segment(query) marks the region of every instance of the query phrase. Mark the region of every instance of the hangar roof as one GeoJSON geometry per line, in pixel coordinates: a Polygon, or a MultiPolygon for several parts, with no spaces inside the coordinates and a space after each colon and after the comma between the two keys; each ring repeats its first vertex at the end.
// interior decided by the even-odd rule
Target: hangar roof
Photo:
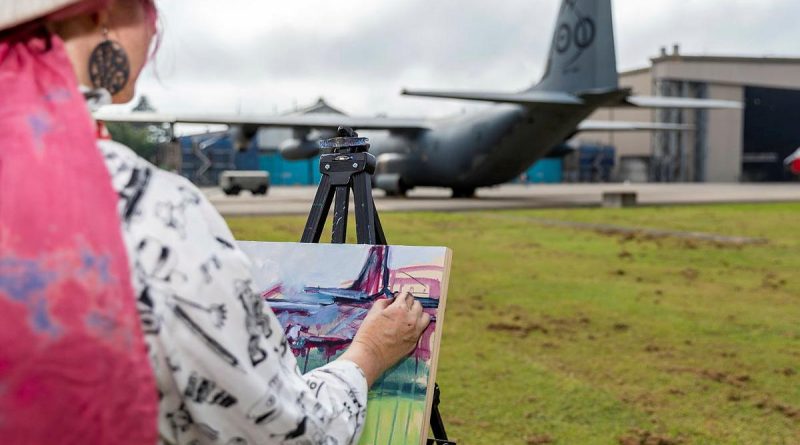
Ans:
{"type": "MultiPolygon", "coordinates": [[[[629,82],[637,82],[633,79],[675,79],[720,85],[737,86],[758,86],[776,88],[800,89],[800,57],[740,56],[706,55],[687,55],[681,54],[678,47],[674,47],[672,53],[668,53],[663,47],[660,55],[650,59],[652,64],[648,67],[622,71],[619,76],[629,82]]],[[[651,80],[644,80],[648,85],[651,80]]]]}

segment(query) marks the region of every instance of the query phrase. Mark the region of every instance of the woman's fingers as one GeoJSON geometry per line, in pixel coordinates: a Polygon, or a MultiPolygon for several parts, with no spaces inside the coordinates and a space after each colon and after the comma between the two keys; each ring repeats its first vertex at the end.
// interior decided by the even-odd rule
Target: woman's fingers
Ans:
{"type": "Polygon", "coordinates": [[[391,304],[395,301],[394,300],[388,299],[379,299],[381,300],[376,300],[373,304],[373,309],[381,310],[385,309],[391,304]]]}
{"type": "Polygon", "coordinates": [[[423,307],[419,301],[414,300],[413,302],[410,310],[415,319],[417,319],[421,315],[423,311],[423,307]]]}
{"type": "Polygon", "coordinates": [[[392,305],[396,305],[399,307],[403,307],[406,305],[405,300],[405,294],[395,294],[395,297],[393,303],[392,301],[392,305]]]}
{"type": "Polygon", "coordinates": [[[405,302],[409,311],[413,306],[413,305],[416,301],[411,293],[406,293],[405,296],[405,302]]]}
{"type": "Polygon", "coordinates": [[[426,313],[422,313],[421,317],[418,320],[417,328],[420,333],[426,329],[430,323],[431,321],[431,317],[430,315],[426,313]]]}
{"type": "Polygon", "coordinates": [[[410,310],[412,306],[414,301],[414,297],[409,293],[404,293],[406,294],[398,295],[395,299],[394,304],[395,304],[407,310],[410,310]]]}

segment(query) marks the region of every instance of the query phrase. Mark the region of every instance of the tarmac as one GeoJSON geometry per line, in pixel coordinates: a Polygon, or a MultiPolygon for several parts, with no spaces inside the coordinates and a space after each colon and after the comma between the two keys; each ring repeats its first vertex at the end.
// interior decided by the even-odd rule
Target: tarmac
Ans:
{"type": "MultiPolygon", "coordinates": [[[[636,192],[638,205],[676,205],[728,203],[800,202],[800,183],[778,184],[608,184],[506,185],[479,190],[474,199],[451,199],[449,189],[421,188],[411,191],[406,198],[386,197],[382,191],[375,191],[374,196],[378,212],[417,211],[469,211],[503,209],[596,207],[602,206],[602,195],[607,192],[636,192]]],[[[221,214],[228,216],[308,215],[317,187],[272,187],[267,196],[254,196],[246,192],[234,197],[225,196],[219,188],[207,188],[202,190],[221,214]]]]}

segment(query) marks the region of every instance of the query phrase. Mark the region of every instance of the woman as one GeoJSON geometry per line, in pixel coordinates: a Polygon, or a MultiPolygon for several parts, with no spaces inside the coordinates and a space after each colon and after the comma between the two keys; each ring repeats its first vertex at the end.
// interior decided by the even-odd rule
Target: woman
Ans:
{"type": "Polygon", "coordinates": [[[103,139],[104,130],[90,119],[90,107],[130,100],[156,31],[156,10],[151,0],[2,0],[0,7],[0,381],[0,436],[5,444],[74,443],[217,443],[221,444],[290,443],[340,444],[357,442],[364,421],[367,389],[383,372],[411,351],[430,319],[409,295],[377,302],[343,357],[309,374],[300,374],[277,319],[254,291],[247,258],[237,247],[224,221],[194,186],[177,176],[156,169],[123,146],[103,139]]]}

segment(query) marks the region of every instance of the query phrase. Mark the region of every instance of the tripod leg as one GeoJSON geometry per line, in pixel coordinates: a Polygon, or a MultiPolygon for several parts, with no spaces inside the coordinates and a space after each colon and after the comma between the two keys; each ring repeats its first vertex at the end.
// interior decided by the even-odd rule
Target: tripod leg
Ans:
{"type": "Polygon", "coordinates": [[[374,210],[374,220],[376,235],[376,244],[381,245],[388,245],[388,244],[377,210],[374,210]]]}
{"type": "Polygon", "coordinates": [[[350,199],[350,189],[349,184],[345,186],[336,186],[335,190],[334,213],[332,236],[332,243],[337,244],[344,244],[346,241],[349,203],[350,199]]]}
{"type": "Polygon", "coordinates": [[[434,438],[437,439],[447,441],[448,439],[444,424],[439,410],[440,394],[440,389],[438,383],[436,383],[434,391],[434,397],[431,416],[431,428],[434,438]]]}
{"type": "Polygon", "coordinates": [[[333,199],[333,191],[331,188],[331,180],[327,175],[323,175],[314,200],[301,241],[303,243],[318,243],[333,199]]]}
{"type": "Polygon", "coordinates": [[[378,244],[375,223],[376,212],[372,195],[371,179],[367,173],[362,172],[357,174],[353,178],[353,186],[355,198],[355,203],[357,234],[357,244],[363,244],[374,245],[378,244]]]}

